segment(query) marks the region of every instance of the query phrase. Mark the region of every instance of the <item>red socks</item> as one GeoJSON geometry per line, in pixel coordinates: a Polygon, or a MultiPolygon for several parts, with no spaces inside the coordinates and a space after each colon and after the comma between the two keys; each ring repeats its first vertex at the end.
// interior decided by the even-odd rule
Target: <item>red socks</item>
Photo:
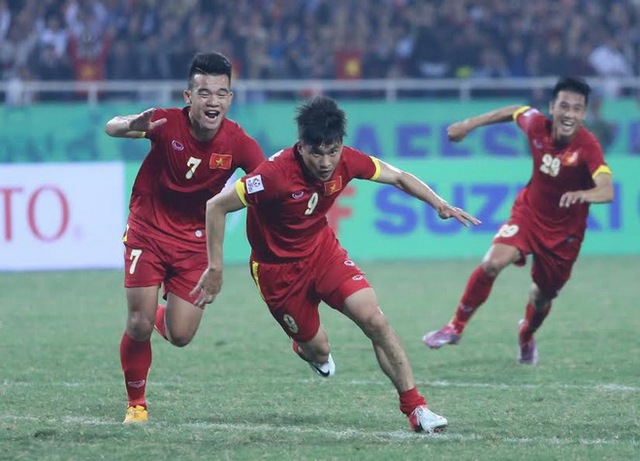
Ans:
{"type": "Polygon", "coordinates": [[[469,320],[475,312],[488,298],[492,288],[495,278],[490,276],[483,270],[482,266],[478,266],[472,273],[468,280],[466,287],[454,316],[451,322],[458,331],[461,334],[469,320]]]}
{"type": "Polygon", "coordinates": [[[150,340],[139,342],[134,340],[125,332],[122,338],[120,346],[120,355],[122,368],[124,376],[129,406],[141,405],[146,408],[146,402],[145,395],[147,375],[152,361],[152,357],[150,340]]]}
{"type": "Polygon", "coordinates": [[[415,408],[422,405],[426,405],[426,400],[418,391],[416,387],[399,393],[400,403],[400,409],[403,414],[409,416],[415,408]]]}
{"type": "Polygon", "coordinates": [[[551,302],[548,307],[537,311],[531,303],[527,303],[525,311],[525,317],[524,321],[520,327],[519,334],[520,342],[525,343],[530,341],[533,335],[541,325],[551,310],[552,304],[551,302]]]}
{"type": "Polygon", "coordinates": [[[166,333],[166,323],[165,319],[166,307],[164,304],[159,304],[156,311],[154,324],[156,330],[165,340],[169,340],[166,333]]]}

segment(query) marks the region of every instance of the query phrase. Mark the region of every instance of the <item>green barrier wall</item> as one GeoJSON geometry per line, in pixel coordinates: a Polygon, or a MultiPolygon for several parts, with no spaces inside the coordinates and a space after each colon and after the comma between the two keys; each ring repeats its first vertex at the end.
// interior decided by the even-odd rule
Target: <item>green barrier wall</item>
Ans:
{"type": "MultiPolygon", "coordinates": [[[[498,163],[479,159],[465,159],[449,160],[428,160],[398,161],[393,164],[415,174],[429,184],[451,203],[462,207],[483,221],[482,226],[466,228],[453,220],[441,221],[431,207],[408,196],[394,188],[366,181],[353,180],[335,204],[329,218],[343,244],[355,260],[474,258],[481,258],[502,222],[508,218],[511,205],[517,192],[528,179],[531,167],[529,159],[506,159],[498,163]]],[[[640,171],[640,158],[619,158],[609,161],[613,170],[617,197],[612,204],[592,205],[589,226],[582,253],[592,255],[640,253],[640,182],[637,178],[640,171]]],[[[245,236],[245,211],[229,216],[225,248],[225,260],[229,263],[246,263],[249,251],[245,236]]],[[[138,167],[136,163],[127,165],[127,197],[138,167]]]]}
{"type": "MultiPolygon", "coordinates": [[[[464,143],[454,144],[446,140],[446,128],[451,122],[507,104],[517,104],[525,101],[503,100],[491,102],[472,102],[462,103],[458,101],[426,102],[419,101],[390,103],[376,102],[346,102],[342,104],[349,118],[347,143],[378,157],[388,159],[450,159],[483,156],[498,159],[523,157],[527,155],[525,140],[514,124],[501,124],[489,126],[471,133],[464,143]]],[[[42,104],[26,107],[0,107],[0,162],[37,162],[110,161],[114,160],[141,161],[149,147],[147,142],[109,138],[103,131],[105,122],[114,115],[136,113],[147,107],[141,104],[105,104],[94,107],[74,104],[42,104]]],[[[240,122],[261,144],[268,155],[292,143],[296,138],[293,119],[295,112],[294,103],[253,103],[233,106],[230,116],[240,122]]],[[[603,113],[616,127],[615,139],[607,154],[624,156],[640,152],[640,107],[634,99],[605,101],[603,113]]]]}
{"type": "MultiPolygon", "coordinates": [[[[454,222],[440,222],[432,210],[390,188],[359,181],[346,190],[330,217],[343,243],[357,259],[481,257],[501,222],[507,218],[512,200],[519,187],[527,181],[530,169],[524,137],[514,124],[493,125],[474,132],[461,144],[446,141],[446,127],[453,121],[507,104],[523,101],[504,101],[462,103],[458,101],[385,103],[375,102],[343,102],[349,121],[347,143],[408,170],[423,178],[451,202],[463,207],[483,220],[484,224],[476,229],[464,229],[454,222]]],[[[114,115],[136,113],[147,107],[140,104],[106,104],[94,107],[72,104],[43,104],[18,108],[0,107],[0,163],[36,162],[119,161],[126,162],[127,188],[124,195],[128,197],[139,164],[149,150],[148,140],[111,139],[103,131],[105,122],[114,115]]],[[[615,141],[606,155],[613,169],[618,196],[614,205],[592,207],[591,229],[584,246],[583,254],[640,253],[640,194],[639,189],[640,155],[634,155],[640,135],[640,108],[634,99],[605,101],[603,113],[616,127],[615,141]]],[[[262,145],[267,155],[291,144],[296,138],[293,120],[295,103],[255,103],[234,106],[230,115],[241,123],[262,145]]],[[[245,262],[249,251],[245,242],[243,214],[239,214],[230,220],[226,254],[228,262],[245,262]]]]}

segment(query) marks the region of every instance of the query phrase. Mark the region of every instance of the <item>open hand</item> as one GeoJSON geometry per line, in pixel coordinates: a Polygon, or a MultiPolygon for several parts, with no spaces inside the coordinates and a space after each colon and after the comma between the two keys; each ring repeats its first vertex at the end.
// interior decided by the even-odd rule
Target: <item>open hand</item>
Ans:
{"type": "Polygon", "coordinates": [[[162,118],[152,122],[151,121],[156,108],[150,108],[139,114],[130,119],[129,124],[129,130],[132,131],[148,132],[161,125],[167,122],[167,118],[162,118]]]}
{"type": "Polygon", "coordinates": [[[213,302],[220,291],[222,286],[222,270],[207,268],[203,273],[198,283],[191,292],[190,296],[197,298],[194,304],[197,307],[204,309],[205,305],[213,302]]]}
{"type": "Polygon", "coordinates": [[[467,227],[471,224],[476,225],[481,224],[481,221],[471,215],[462,209],[461,208],[452,206],[444,202],[437,210],[438,214],[441,219],[447,219],[454,218],[467,227]]]}

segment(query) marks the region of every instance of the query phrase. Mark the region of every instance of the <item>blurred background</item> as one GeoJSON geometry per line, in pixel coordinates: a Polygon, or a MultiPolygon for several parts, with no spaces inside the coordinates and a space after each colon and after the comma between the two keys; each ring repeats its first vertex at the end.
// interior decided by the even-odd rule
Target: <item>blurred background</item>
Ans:
{"type": "MultiPolygon", "coordinates": [[[[508,104],[531,104],[547,112],[551,89],[560,75],[585,76],[593,88],[587,125],[599,138],[614,173],[618,195],[613,205],[593,207],[584,254],[640,254],[640,61],[640,0],[487,0],[481,1],[365,0],[0,0],[0,180],[0,270],[119,268],[122,264],[120,236],[126,219],[128,195],[139,165],[149,149],[148,141],[110,139],[103,131],[104,123],[114,115],[136,113],[153,106],[181,106],[189,62],[196,52],[220,50],[233,61],[235,98],[230,115],[261,143],[267,155],[292,144],[296,138],[293,120],[295,106],[302,98],[321,93],[337,98],[350,118],[346,143],[415,173],[448,199],[479,217],[485,223],[477,229],[461,229],[454,223],[440,222],[432,211],[386,187],[351,183],[329,218],[353,257],[363,259],[479,258],[502,221],[507,217],[515,193],[528,180],[531,168],[525,138],[513,124],[491,126],[475,132],[459,145],[446,140],[446,127],[453,121],[508,104]]],[[[230,224],[228,262],[244,262],[246,254],[242,215],[230,224]]]]}

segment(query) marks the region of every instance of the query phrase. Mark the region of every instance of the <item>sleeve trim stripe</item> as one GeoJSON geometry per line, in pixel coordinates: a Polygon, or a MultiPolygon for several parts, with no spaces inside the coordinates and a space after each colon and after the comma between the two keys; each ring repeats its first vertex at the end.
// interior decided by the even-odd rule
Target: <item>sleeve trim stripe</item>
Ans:
{"type": "Polygon", "coordinates": [[[381,172],[381,169],[379,161],[377,158],[373,157],[370,156],[370,157],[373,162],[375,166],[375,171],[370,180],[375,181],[379,176],[381,172]]]}
{"type": "Polygon", "coordinates": [[[514,121],[518,118],[517,117],[531,108],[530,106],[522,106],[522,107],[515,111],[512,116],[514,121]]]}
{"type": "Polygon", "coordinates": [[[245,189],[245,185],[243,181],[239,179],[234,183],[235,190],[238,196],[245,207],[249,206],[248,205],[245,195],[246,194],[245,189]]]}
{"type": "Polygon", "coordinates": [[[602,165],[598,167],[592,175],[592,178],[594,178],[600,174],[612,174],[611,170],[608,165],[602,165]]]}

